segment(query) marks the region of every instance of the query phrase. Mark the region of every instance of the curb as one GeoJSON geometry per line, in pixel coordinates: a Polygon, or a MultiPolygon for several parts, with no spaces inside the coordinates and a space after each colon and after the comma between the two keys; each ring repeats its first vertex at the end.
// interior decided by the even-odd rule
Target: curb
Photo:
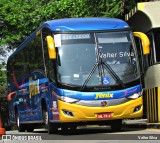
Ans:
{"type": "Polygon", "coordinates": [[[129,122],[129,120],[127,123],[127,121],[123,123],[122,127],[134,128],[138,128],[151,129],[151,128],[154,129],[160,129],[160,123],[150,123],[145,122],[141,121],[143,122],[136,121],[138,122],[134,121],[129,122]]]}

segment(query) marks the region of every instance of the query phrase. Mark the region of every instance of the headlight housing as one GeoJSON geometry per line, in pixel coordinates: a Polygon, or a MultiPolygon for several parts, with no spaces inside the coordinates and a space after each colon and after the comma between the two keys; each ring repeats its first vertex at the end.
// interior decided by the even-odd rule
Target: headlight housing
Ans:
{"type": "Polygon", "coordinates": [[[141,97],[143,92],[137,92],[139,93],[134,93],[134,94],[126,98],[131,99],[136,99],[140,97],[140,95],[141,97]]]}
{"type": "Polygon", "coordinates": [[[59,99],[65,102],[70,103],[75,103],[79,101],[80,100],[76,99],[64,96],[59,96],[59,99]]]}
{"type": "Polygon", "coordinates": [[[61,96],[54,92],[54,94],[59,100],[69,103],[75,103],[81,100],[77,99],[76,99],[65,96],[61,96]]]}

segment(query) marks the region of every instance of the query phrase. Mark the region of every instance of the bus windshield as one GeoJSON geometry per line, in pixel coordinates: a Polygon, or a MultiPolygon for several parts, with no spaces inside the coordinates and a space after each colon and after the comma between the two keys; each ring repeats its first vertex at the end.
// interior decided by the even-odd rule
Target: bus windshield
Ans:
{"type": "Polygon", "coordinates": [[[86,87],[92,86],[96,86],[109,85],[107,86],[116,85],[120,85],[121,83],[126,84],[135,80],[140,77],[138,67],[138,63],[137,54],[133,42],[131,33],[128,31],[122,31],[120,32],[111,32],[99,33],[101,32],[94,33],[90,33],[58,34],[54,35],[54,37],[57,49],[57,53],[59,58],[59,64],[57,64],[58,74],[58,81],[61,83],[73,85],[84,86],[84,83],[86,87]]]}

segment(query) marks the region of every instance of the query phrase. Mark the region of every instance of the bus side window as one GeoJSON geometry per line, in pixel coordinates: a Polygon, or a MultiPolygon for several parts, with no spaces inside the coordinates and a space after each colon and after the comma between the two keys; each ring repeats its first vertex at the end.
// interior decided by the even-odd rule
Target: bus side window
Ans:
{"type": "MultiPolygon", "coordinates": [[[[32,73],[36,71],[39,71],[40,73],[44,73],[44,67],[42,55],[41,41],[41,37],[39,34],[34,40],[30,42],[27,49],[28,51],[25,52],[29,52],[25,54],[28,55],[29,58],[27,59],[29,64],[30,69],[30,73],[32,73]]],[[[37,79],[38,78],[38,74],[36,78],[33,79],[37,79]]],[[[44,75],[43,77],[46,75],[42,74],[44,75]]]]}

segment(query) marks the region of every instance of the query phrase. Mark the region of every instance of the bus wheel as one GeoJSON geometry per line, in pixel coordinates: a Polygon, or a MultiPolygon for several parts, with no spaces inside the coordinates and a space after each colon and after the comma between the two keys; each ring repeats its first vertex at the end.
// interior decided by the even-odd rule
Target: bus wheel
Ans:
{"type": "Polygon", "coordinates": [[[57,124],[48,122],[48,134],[52,134],[57,132],[58,130],[58,125],[57,124]]]}
{"type": "Polygon", "coordinates": [[[18,113],[17,112],[16,117],[17,127],[19,132],[25,132],[25,125],[21,124],[20,122],[18,113]]]}
{"type": "Polygon", "coordinates": [[[58,131],[58,126],[56,124],[49,122],[49,119],[47,110],[43,110],[43,119],[45,127],[45,129],[47,129],[49,134],[52,134],[58,131]]]}
{"type": "Polygon", "coordinates": [[[122,120],[120,119],[121,120],[116,120],[112,121],[111,126],[111,130],[114,131],[121,131],[122,125],[122,120]]]}
{"type": "Polygon", "coordinates": [[[28,125],[27,130],[27,132],[33,132],[34,130],[34,128],[30,125],[28,125]]]}

